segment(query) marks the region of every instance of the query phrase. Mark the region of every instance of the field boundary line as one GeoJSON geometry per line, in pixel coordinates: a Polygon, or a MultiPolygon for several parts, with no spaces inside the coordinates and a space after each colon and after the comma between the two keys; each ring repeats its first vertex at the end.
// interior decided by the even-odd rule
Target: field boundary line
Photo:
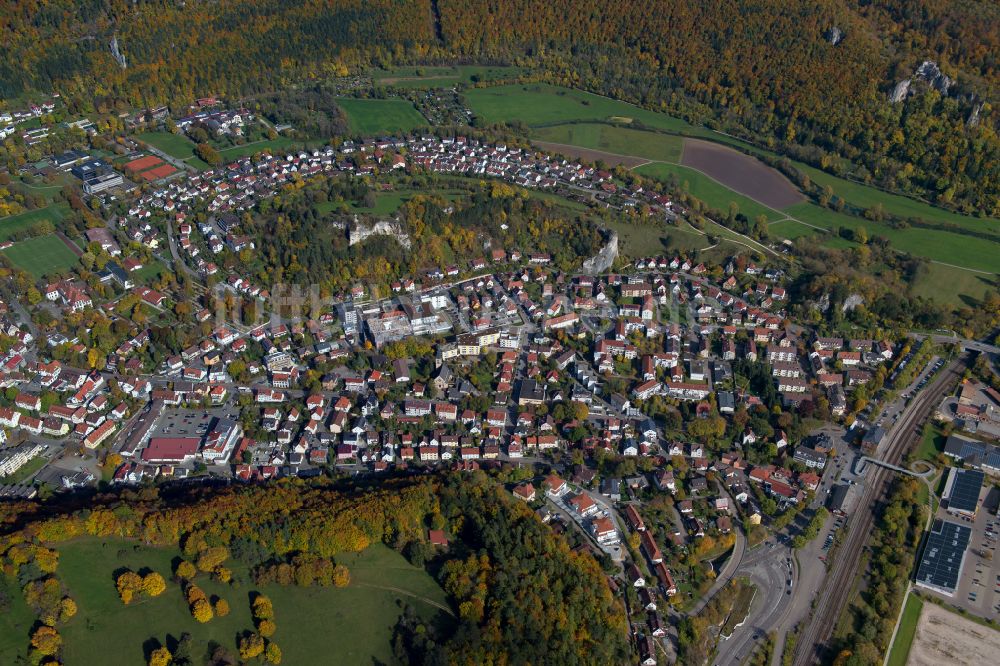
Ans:
{"type": "Polygon", "coordinates": [[[361,587],[366,587],[399,593],[417,599],[437,608],[447,613],[453,617],[456,617],[453,611],[446,605],[410,591],[391,586],[385,586],[368,583],[357,582],[352,584],[361,587]]]}
{"type": "Polygon", "coordinates": [[[991,272],[952,264],[927,258],[931,263],[979,274],[993,276],[1000,274],[997,272],[991,272]]]}

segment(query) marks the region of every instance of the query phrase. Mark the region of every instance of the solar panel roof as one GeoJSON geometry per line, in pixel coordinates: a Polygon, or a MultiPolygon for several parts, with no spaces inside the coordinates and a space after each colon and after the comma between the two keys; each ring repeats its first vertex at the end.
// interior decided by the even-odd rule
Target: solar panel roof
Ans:
{"type": "Polygon", "coordinates": [[[956,469],[951,473],[956,475],[951,487],[948,508],[951,510],[975,513],[985,474],[978,470],[956,469]]]}
{"type": "Polygon", "coordinates": [[[928,537],[916,576],[916,583],[952,592],[956,589],[966,549],[970,541],[971,531],[969,527],[948,521],[937,520],[928,537]]]}

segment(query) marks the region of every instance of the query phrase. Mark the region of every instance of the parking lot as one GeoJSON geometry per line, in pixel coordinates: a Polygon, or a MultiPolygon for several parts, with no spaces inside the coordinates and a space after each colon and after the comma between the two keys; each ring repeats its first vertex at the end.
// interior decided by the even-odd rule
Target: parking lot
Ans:
{"type": "Polygon", "coordinates": [[[987,485],[982,491],[980,497],[980,507],[974,520],[947,514],[943,509],[939,509],[937,517],[972,527],[972,533],[957,590],[950,600],[953,604],[981,617],[1000,620],[1000,562],[997,558],[997,538],[1000,533],[1000,519],[996,517],[995,508],[990,509],[991,499],[987,494],[999,492],[987,485]]]}
{"type": "Polygon", "coordinates": [[[157,426],[153,436],[177,438],[182,437],[204,437],[215,418],[237,418],[239,413],[233,408],[214,408],[206,410],[194,410],[186,409],[166,411],[157,426]]]}

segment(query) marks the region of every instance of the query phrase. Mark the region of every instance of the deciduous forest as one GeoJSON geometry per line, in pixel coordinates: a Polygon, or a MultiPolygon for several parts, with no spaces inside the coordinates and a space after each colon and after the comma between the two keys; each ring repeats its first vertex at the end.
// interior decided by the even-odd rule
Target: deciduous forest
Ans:
{"type": "Polygon", "coordinates": [[[304,80],[359,73],[371,67],[462,61],[510,62],[533,67],[535,76],[641,104],[752,139],[762,138],[771,147],[838,173],[864,178],[973,214],[1000,214],[1000,146],[992,103],[998,89],[1000,9],[995,3],[919,0],[868,3],[738,0],[717,3],[665,0],[655,6],[632,0],[617,3],[455,0],[407,2],[343,0],[186,2],[105,0],[36,2],[23,0],[0,9],[9,56],[0,65],[0,97],[13,98],[29,91],[59,91],[76,111],[183,102],[210,94],[255,97],[304,80]],[[915,77],[908,98],[893,104],[888,97],[897,82],[911,77],[923,60],[934,60],[953,83],[946,89],[915,77]],[[127,67],[114,59],[108,44],[116,34],[127,67]]]}

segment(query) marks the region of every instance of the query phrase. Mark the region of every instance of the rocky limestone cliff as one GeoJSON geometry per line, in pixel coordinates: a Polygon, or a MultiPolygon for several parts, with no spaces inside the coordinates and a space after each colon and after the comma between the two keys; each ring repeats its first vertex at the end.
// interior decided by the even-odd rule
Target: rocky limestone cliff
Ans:
{"type": "Polygon", "coordinates": [[[349,230],[349,244],[352,246],[362,242],[373,235],[384,235],[392,237],[402,246],[407,249],[411,249],[412,241],[398,220],[380,220],[370,225],[363,223],[356,216],[349,230]]]}
{"type": "Polygon", "coordinates": [[[597,254],[584,262],[581,268],[581,272],[592,275],[600,274],[608,270],[613,264],[618,255],[619,249],[618,235],[614,232],[611,232],[607,242],[597,254]]]}

